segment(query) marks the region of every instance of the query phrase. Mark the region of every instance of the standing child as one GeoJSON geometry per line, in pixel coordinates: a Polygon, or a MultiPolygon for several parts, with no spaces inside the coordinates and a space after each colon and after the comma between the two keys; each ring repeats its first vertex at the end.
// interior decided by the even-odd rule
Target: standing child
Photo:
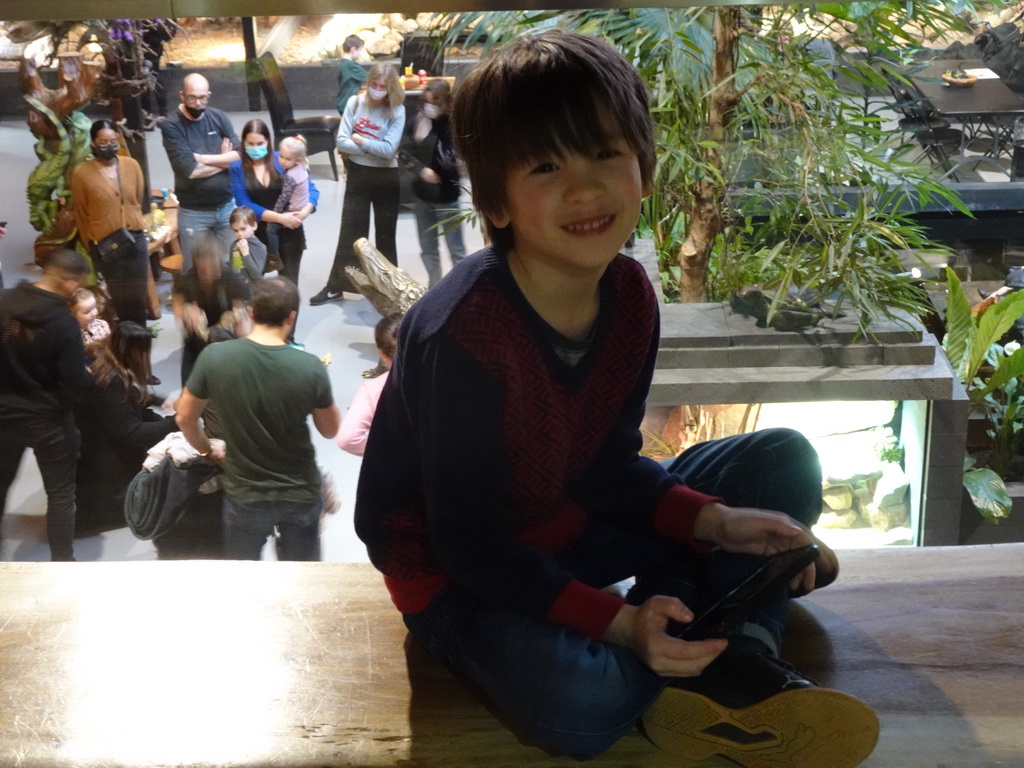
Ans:
{"type": "Polygon", "coordinates": [[[375,325],[374,336],[380,359],[379,366],[383,372],[374,376],[375,370],[362,374],[370,377],[358,390],[348,410],[343,417],[336,439],[338,446],[343,450],[357,456],[363,455],[367,438],[381,393],[388,378],[397,346],[397,335],[403,314],[397,311],[384,317],[375,325]]]}
{"type": "MultiPolygon", "coordinates": [[[[720,756],[739,766],[854,767],[872,751],[880,728],[874,712],[854,697],[819,687],[776,658],[788,599],[785,585],[728,636],[688,642],[669,634],[744,578],[766,556],[813,543],[807,527],[821,510],[821,466],[806,439],[789,429],[769,430],[696,445],[666,467],[640,455],[641,423],[659,345],[658,300],[643,266],[618,252],[635,226],[655,168],[653,127],[644,84],[632,66],[607,44],[581,34],[553,30],[525,36],[476,67],[454,94],[453,131],[493,246],[469,257],[408,311],[401,327],[396,360],[380,398],[363,458],[354,523],[414,639],[474,681],[530,741],[550,751],[586,760],[603,752],[640,722],[657,745],[692,762],[720,756]],[[631,576],[637,584],[624,599],[605,589],[631,576]]],[[[788,586],[800,594],[835,577],[835,556],[825,554],[788,586]]]]}
{"type": "Polygon", "coordinates": [[[339,64],[338,77],[339,89],[337,99],[337,110],[343,115],[349,99],[358,93],[367,77],[366,71],[357,63],[362,56],[364,47],[364,41],[356,35],[349,35],[342,44],[342,56],[339,64]]]}
{"type": "MultiPolygon", "coordinates": [[[[310,182],[308,168],[306,140],[300,136],[282,138],[280,143],[277,160],[283,170],[281,191],[273,208],[276,213],[297,213],[304,210],[310,201],[310,182]]],[[[268,251],[272,260],[278,261],[280,232],[282,225],[278,223],[269,223],[267,227],[268,251]]]]}
{"type": "Polygon", "coordinates": [[[231,213],[229,222],[236,239],[230,251],[229,262],[232,270],[243,275],[250,284],[262,278],[267,260],[267,247],[254,235],[258,224],[255,213],[252,209],[246,206],[237,206],[231,213]]]}

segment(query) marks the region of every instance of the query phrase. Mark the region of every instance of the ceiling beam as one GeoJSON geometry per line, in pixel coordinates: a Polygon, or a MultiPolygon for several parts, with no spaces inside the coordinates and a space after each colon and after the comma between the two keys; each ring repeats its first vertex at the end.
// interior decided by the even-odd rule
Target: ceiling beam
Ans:
{"type": "Polygon", "coordinates": [[[763,0],[721,0],[715,3],[704,0],[659,0],[655,2],[631,0],[560,0],[553,4],[548,0],[385,0],[244,0],[102,0],[102,4],[94,0],[1,0],[0,5],[0,21],[97,18],[100,12],[107,18],[179,18],[205,16],[271,16],[326,15],[338,13],[378,13],[389,12],[411,14],[427,11],[438,12],[514,10],[541,10],[556,6],[560,9],[639,7],[698,7],[710,5],[764,5],[763,0]]]}

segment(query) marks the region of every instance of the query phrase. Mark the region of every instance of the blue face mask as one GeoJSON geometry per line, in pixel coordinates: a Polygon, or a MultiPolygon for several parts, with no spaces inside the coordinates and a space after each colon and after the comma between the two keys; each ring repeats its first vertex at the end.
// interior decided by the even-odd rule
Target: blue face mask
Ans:
{"type": "Polygon", "coordinates": [[[253,160],[260,160],[266,157],[268,153],[268,149],[266,145],[260,145],[262,146],[250,147],[245,147],[246,154],[253,160]]]}

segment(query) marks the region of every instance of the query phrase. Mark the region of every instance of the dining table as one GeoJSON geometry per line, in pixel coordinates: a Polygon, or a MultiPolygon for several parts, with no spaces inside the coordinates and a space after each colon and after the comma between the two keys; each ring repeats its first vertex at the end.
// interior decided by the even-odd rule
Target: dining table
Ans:
{"type": "Polygon", "coordinates": [[[998,159],[1012,152],[1014,129],[1018,120],[1024,116],[1024,96],[1010,89],[1002,79],[980,61],[956,59],[934,59],[908,77],[936,115],[961,126],[962,134],[958,160],[945,175],[955,177],[956,171],[968,165],[985,164],[1003,173],[1011,175],[998,159]],[[950,85],[942,79],[943,74],[962,70],[978,78],[973,84],[966,86],[950,85]],[[966,151],[971,142],[980,135],[991,138],[989,146],[979,154],[967,155],[966,151]]]}

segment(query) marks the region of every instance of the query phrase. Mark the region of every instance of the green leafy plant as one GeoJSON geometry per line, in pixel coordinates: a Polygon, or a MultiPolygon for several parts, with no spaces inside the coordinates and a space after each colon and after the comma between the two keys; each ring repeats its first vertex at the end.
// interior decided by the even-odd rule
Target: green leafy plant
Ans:
{"type": "MultiPolygon", "coordinates": [[[[947,291],[946,334],[943,340],[943,349],[954,371],[965,388],[975,408],[986,410],[992,424],[992,433],[1003,433],[1003,441],[1015,439],[1015,433],[1021,429],[1012,425],[1022,416],[1017,389],[1017,378],[1024,374],[1024,346],[1013,349],[1009,355],[999,343],[1016,321],[1024,315],[1024,292],[1015,292],[990,306],[976,317],[961,283],[953,270],[946,267],[947,291]],[[1014,402],[1006,400],[1008,394],[1012,395],[1014,402]]],[[[1003,480],[994,468],[974,468],[974,460],[969,456],[970,463],[965,466],[964,484],[979,512],[989,521],[995,523],[1009,514],[1011,503],[1003,480]]]]}
{"type": "MultiPolygon", "coordinates": [[[[992,448],[988,463],[989,467],[1003,478],[1008,478],[1013,471],[1014,458],[1019,454],[1024,434],[1024,386],[1018,378],[1011,378],[985,396],[986,414],[991,426],[987,433],[992,440],[992,448]]],[[[1012,352],[997,344],[992,349],[994,360],[998,361],[1012,352]]]]}
{"type": "Polygon", "coordinates": [[[446,14],[438,19],[447,43],[497,45],[529,29],[561,26],[604,37],[633,62],[649,87],[659,152],[652,194],[643,202],[640,233],[653,239],[668,297],[690,302],[722,297],[739,284],[763,283],[781,299],[793,288],[831,299],[835,312],[853,312],[865,328],[873,318],[920,311],[924,304],[899,261],[902,254],[937,248],[910,220],[907,212],[935,197],[966,213],[961,201],[930,170],[889,151],[890,136],[879,116],[866,111],[858,93],[843,90],[843,83],[885,91],[886,79],[870,63],[852,55],[823,66],[822,51],[832,49],[825,34],[843,24],[855,31],[851,44],[874,51],[918,43],[906,29],[909,21],[924,29],[967,28],[959,13],[939,3],[897,2],[781,6],[763,14],[739,6],[446,14]],[[793,34],[794,26],[815,22],[820,32],[793,34]]]}

